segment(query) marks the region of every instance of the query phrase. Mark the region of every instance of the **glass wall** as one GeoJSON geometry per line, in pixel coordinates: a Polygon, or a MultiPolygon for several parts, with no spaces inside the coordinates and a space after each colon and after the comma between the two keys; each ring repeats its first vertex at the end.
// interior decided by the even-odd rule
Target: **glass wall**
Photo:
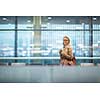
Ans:
{"type": "Polygon", "coordinates": [[[15,35],[14,31],[0,31],[0,57],[13,57],[14,55],[14,50],[15,52],[14,47],[14,33],[15,35]]]}
{"type": "MultiPolygon", "coordinates": [[[[77,59],[77,64],[79,64],[85,62],[91,62],[90,58],[85,60],[86,57],[100,57],[99,50],[100,52],[100,41],[99,37],[100,25],[100,17],[92,16],[93,17],[89,16],[0,16],[0,56],[2,60],[2,57],[16,57],[20,59],[15,60],[12,61],[15,62],[23,62],[31,64],[59,64],[59,48],[60,50],[63,46],[63,38],[66,34],[71,40],[71,44],[73,48],[73,52],[77,59]],[[24,59],[26,57],[30,57],[30,59],[24,59]],[[19,57],[23,57],[23,59],[22,61],[19,57]]],[[[99,63],[99,59],[94,59],[92,62],[99,63]]],[[[6,63],[10,61],[6,59],[6,63]]]]}
{"type": "Polygon", "coordinates": [[[18,29],[22,29],[27,30],[33,29],[33,18],[35,17],[29,16],[21,16],[17,17],[17,19],[18,29]]]}
{"type": "Polygon", "coordinates": [[[32,46],[33,42],[34,32],[32,31],[18,31],[18,41],[17,54],[18,57],[30,57],[31,56],[32,46]]]}
{"type": "Polygon", "coordinates": [[[15,29],[15,17],[9,16],[0,16],[0,29],[11,30],[11,29],[15,29]]]}
{"type": "MultiPolygon", "coordinates": [[[[93,56],[96,57],[100,57],[100,37],[99,39],[100,35],[100,17],[98,16],[99,17],[95,16],[93,18],[93,56]]],[[[93,61],[95,62],[93,63],[100,63],[100,60],[98,59],[93,61]]]]}

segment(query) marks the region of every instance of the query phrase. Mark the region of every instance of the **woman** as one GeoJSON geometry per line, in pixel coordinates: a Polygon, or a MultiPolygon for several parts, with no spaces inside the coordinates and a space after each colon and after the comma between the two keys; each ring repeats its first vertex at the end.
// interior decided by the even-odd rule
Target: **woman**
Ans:
{"type": "Polygon", "coordinates": [[[75,64],[74,60],[76,60],[72,58],[74,58],[73,55],[72,48],[70,44],[70,40],[69,37],[65,36],[64,35],[63,42],[63,49],[59,51],[60,57],[60,64],[66,66],[76,65],[75,64]]]}

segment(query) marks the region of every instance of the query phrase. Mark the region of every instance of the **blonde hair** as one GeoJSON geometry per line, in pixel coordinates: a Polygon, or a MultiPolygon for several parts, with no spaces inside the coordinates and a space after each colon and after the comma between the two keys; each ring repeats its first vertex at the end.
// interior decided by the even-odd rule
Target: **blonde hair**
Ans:
{"type": "MultiPolygon", "coordinates": [[[[63,39],[64,41],[64,38],[67,38],[68,40],[68,44],[70,44],[70,40],[68,36],[64,36],[63,39]]],[[[63,41],[63,46],[64,46],[64,42],[63,41]]]]}

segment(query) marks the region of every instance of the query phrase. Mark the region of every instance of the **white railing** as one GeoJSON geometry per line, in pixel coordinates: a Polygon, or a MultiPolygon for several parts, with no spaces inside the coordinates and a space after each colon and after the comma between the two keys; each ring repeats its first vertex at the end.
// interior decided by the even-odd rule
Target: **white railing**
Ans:
{"type": "MultiPolygon", "coordinates": [[[[48,59],[53,60],[51,59],[55,60],[53,59],[58,59],[59,61],[60,57],[0,57],[0,60],[9,59],[13,59],[11,60],[15,59],[13,60],[17,59],[15,60],[20,59],[42,59],[40,60],[45,59],[45,60],[48,59]]],[[[100,57],[76,57],[76,59],[100,59],[100,57]]]]}

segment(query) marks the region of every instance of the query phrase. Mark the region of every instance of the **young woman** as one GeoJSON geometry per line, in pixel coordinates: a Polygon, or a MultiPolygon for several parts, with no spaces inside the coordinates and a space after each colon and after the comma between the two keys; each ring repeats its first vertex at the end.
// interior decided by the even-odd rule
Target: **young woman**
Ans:
{"type": "Polygon", "coordinates": [[[59,52],[60,56],[60,64],[65,66],[69,66],[74,65],[76,64],[73,54],[72,48],[70,44],[70,40],[69,37],[65,36],[64,35],[63,42],[63,50],[62,48],[59,52]]]}

